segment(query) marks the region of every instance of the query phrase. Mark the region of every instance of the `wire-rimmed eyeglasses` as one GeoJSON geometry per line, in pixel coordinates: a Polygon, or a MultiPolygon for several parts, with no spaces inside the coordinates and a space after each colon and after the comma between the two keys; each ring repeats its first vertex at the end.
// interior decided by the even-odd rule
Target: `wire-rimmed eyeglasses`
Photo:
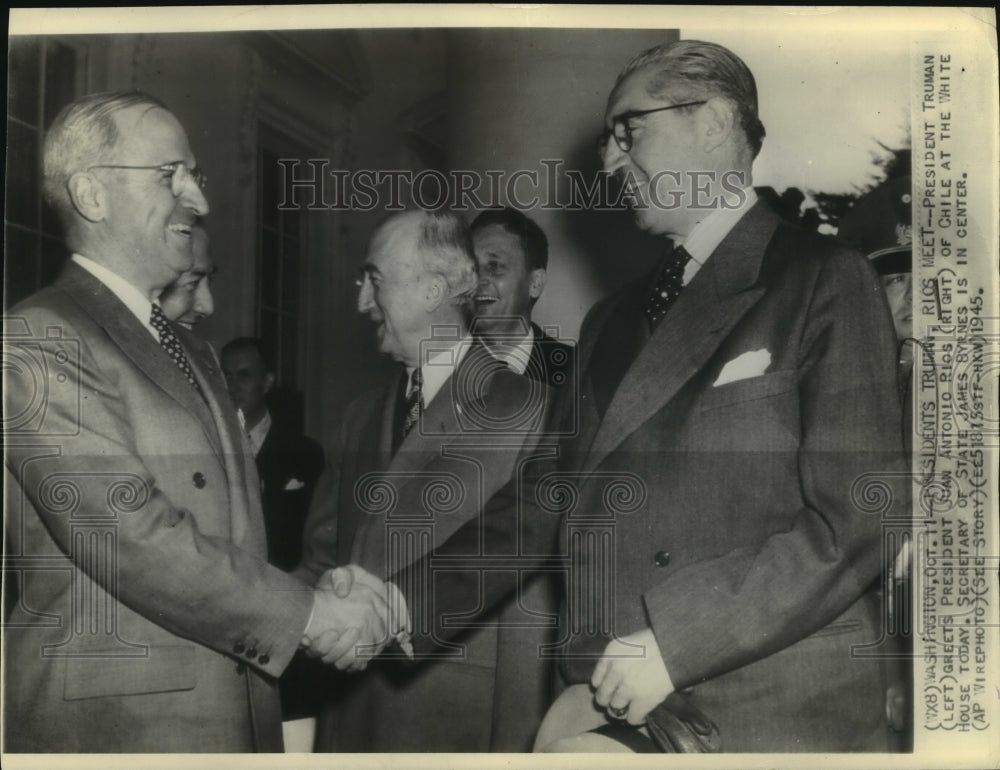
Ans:
{"type": "Polygon", "coordinates": [[[175,161],[169,163],[148,166],[130,165],[101,164],[90,166],[87,171],[98,168],[129,170],[153,170],[162,172],[165,178],[169,177],[174,190],[179,189],[189,178],[196,184],[199,189],[205,189],[207,182],[207,175],[198,167],[188,168],[184,161],[175,161]]]}

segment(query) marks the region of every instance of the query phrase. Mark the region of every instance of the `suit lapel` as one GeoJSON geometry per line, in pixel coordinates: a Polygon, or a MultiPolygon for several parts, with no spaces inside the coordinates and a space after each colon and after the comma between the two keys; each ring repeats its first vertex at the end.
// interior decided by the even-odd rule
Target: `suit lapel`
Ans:
{"type": "Polygon", "coordinates": [[[594,470],[611,451],[673,399],[682,386],[704,366],[738,322],[763,294],[765,289],[755,286],[767,245],[778,223],[777,218],[759,201],[733,228],[678,299],[626,373],[616,391],[593,441],[584,470],[594,470]]]}
{"type": "MultiPolygon", "coordinates": [[[[419,428],[411,431],[389,463],[383,466],[389,482],[396,492],[398,508],[412,515],[422,514],[422,500],[418,500],[412,490],[423,490],[425,479],[419,474],[430,464],[443,456],[443,451],[463,435],[460,422],[460,412],[474,408],[470,400],[485,398],[489,377],[483,374],[490,368],[507,369],[502,363],[493,358],[481,343],[474,342],[457,369],[447,380],[423,413],[419,428]]],[[[358,527],[351,558],[363,566],[377,565],[380,570],[385,569],[387,519],[384,515],[365,516],[358,527]]],[[[395,398],[389,398],[383,417],[383,435],[388,435],[391,452],[392,418],[395,413],[395,398]]],[[[407,562],[420,557],[424,552],[407,553],[407,562]]],[[[398,569],[401,564],[392,565],[398,569]]]]}
{"type": "Polygon", "coordinates": [[[221,449],[221,456],[226,470],[229,492],[232,539],[238,545],[242,544],[247,536],[252,534],[259,540],[263,535],[262,516],[254,513],[259,507],[259,496],[250,492],[251,488],[258,489],[260,485],[251,448],[227,393],[224,388],[220,368],[210,345],[196,338],[181,328],[176,331],[188,355],[191,367],[212,417],[221,449]]]}
{"type": "Polygon", "coordinates": [[[207,438],[217,453],[222,450],[212,413],[205,401],[191,385],[180,369],[147,330],[110,289],[84,269],[71,262],[66,266],[57,284],[67,292],[95,321],[133,362],[153,383],[190,412],[203,428],[207,438]]]}

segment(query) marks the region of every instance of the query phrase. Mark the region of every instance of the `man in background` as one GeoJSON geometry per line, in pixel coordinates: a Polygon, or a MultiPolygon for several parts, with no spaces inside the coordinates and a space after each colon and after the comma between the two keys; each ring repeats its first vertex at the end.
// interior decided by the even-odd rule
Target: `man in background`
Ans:
{"type": "MultiPolygon", "coordinates": [[[[913,373],[915,353],[922,349],[919,341],[913,337],[912,318],[912,199],[911,176],[889,178],[857,200],[840,222],[837,236],[866,255],[878,274],[888,301],[898,341],[895,360],[898,368],[898,389],[903,411],[902,441],[907,461],[919,480],[931,479],[933,475],[933,460],[917,469],[912,455],[913,439],[913,373]]],[[[894,562],[887,585],[891,631],[899,642],[901,658],[887,690],[887,712],[890,724],[896,733],[902,750],[911,750],[913,738],[912,710],[913,696],[912,646],[913,625],[911,590],[912,541],[907,538],[894,562]]],[[[932,365],[932,358],[928,355],[922,363],[932,365]]]]}
{"type": "Polygon", "coordinates": [[[573,368],[573,348],[545,334],[539,326],[531,321],[532,310],[545,288],[547,280],[548,242],[544,233],[536,223],[518,210],[509,207],[484,211],[472,222],[471,229],[479,276],[479,284],[475,299],[475,333],[484,340],[492,353],[514,371],[553,387],[565,385],[573,368]]]}
{"type": "Polygon", "coordinates": [[[222,348],[220,360],[232,402],[242,415],[245,431],[258,468],[268,544],[268,561],[283,570],[290,571],[298,565],[301,556],[303,527],[310,500],[323,467],[323,451],[318,443],[304,435],[299,418],[289,410],[269,409],[267,398],[275,392],[275,372],[258,338],[242,337],[231,341],[222,348]]]}
{"type": "Polygon", "coordinates": [[[841,220],[837,236],[866,255],[878,274],[886,294],[899,344],[900,391],[903,395],[912,390],[909,381],[913,367],[912,296],[912,207],[911,176],[888,179],[860,198],[841,220]]]}
{"type": "Polygon", "coordinates": [[[179,278],[164,290],[160,296],[160,305],[166,317],[190,330],[196,325],[214,313],[214,299],[211,292],[211,284],[218,271],[209,254],[209,238],[203,226],[198,223],[192,226],[191,239],[193,263],[190,269],[183,272],[179,278]]]}
{"type": "MultiPolygon", "coordinates": [[[[220,358],[230,397],[240,413],[259,476],[269,562],[282,570],[291,571],[299,563],[306,514],[318,479],[323,467],[323,451],[318,443],[304,435],[297,416],[279,409],[273,410],[268,407],[268,396],[274,392],[275,374],[259,338],[241,337],[231,341],[222,348],[220,358]]],[[[296,743],[300,731],[311,735],[312,725],[297,722],[317,716],[323,695],[321,683],[325,676],[320,663],[300,652],[280,677],[279,686],[286,744],[296,743]]]]}

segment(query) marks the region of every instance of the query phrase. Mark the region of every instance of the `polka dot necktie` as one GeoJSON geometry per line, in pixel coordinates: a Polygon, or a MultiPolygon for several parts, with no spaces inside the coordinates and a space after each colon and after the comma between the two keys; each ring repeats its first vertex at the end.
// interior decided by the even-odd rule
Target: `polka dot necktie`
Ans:
{"type": "Polygon", "coordinates": [[[168,320],[159,305],[153,303],[150,321],[150,325],[158,332],[160,344],[184,374],[191,385],[198,389],[197,382],[185,353],[178,339],[169,324],[168,320]]]}
{"type": "Polygon", "coordinates": [[[413,370],[411,377],[411,385],[409,394],[407,397],[407,412],[404,420],[403,433],[405,437],[417,423],[424,408],[422,389],[423,382],[421,369],[419,367],[413,370]]]}
{"type": "Polygon", "coordinates": [[[646,304],[645,312],[651,333],[665,316],[670,307],[683,288],[683,277],[685,265],[690,258],[690,254],[681,245],[671,251],[664,259],[646,304]]]}

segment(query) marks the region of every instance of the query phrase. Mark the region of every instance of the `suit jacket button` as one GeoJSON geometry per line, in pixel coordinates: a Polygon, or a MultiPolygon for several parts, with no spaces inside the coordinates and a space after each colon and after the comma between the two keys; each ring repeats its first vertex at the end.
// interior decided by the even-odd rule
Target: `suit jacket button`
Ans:
{"type": "Polygon", "coordinates": [[[251,660],[255,658],[257,655],[257,650],[254,648],[252,648],[246,652],[246,657],[251,660]]]}
{"type": "Polygon", "coordinates": [[[236,672],[239,676],[246,672],[247,668],[246,664],[241,662],[237,664],[236,668],[236,672]]]}
{"type": "Polygon", "coordinates": [[[201,489],[205,487],[206,483],[206,478],[203,473],[197,472],[192,475],[192,480],[196,488],[201,489]]]}
{"type": "Polygon", "coordinates": [[[270,659],[268,654],[265,653],[260,656],[258,661],[260,665],[265,666],[269,663],[270,659]]]}
{"type": "Polygon", "coordinates": [[[670,554],[665,551],[660,551],[655,554],[654,559],[654,563],[659,567],[664,567],[668,565],[670,561],[670,554]]]}
{"type": "Polygon", "coordinates": [[[237,642],[233,648],[234,653],[238,654],[242,654],[245,649],[243,643],[237,642]]]}

